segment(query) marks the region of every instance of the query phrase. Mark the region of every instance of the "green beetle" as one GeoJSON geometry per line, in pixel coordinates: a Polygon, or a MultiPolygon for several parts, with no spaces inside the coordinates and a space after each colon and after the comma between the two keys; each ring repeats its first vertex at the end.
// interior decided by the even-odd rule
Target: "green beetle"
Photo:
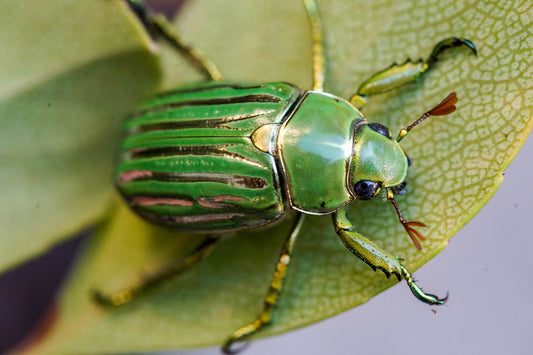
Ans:
{"type": "Polygon", "coordinates": [[[321,215],[334,213],[357,198],[370,199],[376,194],[380,186],[385,188],[400,185],[405,179],[407,172],[407,158],[398,143],[392,139],[384,126],[368,123],[352,105],[342,99],[323,92],[305,91],[286,83],[270,83],[258,85],[216,83],[190,86],[159,95],[146,103],[127,122],[128,135],[122,145],[121,160],[117,169],[117,186],[129,205],[139,214],[150,221],[183,230],[224,232],[266,225],[283,217],[289,209],[321,215]]]}
{"type": "Polygon", "coordinates": [[[415,228],[425,226],[419,222],[407,222],[403,217],[393,195],[403,193],[410,160],[398,143],[410,130],[429,116],[446,115],[454,111],[457,98],[454,92],[393,138],[386,127],[378,123],[369,123],[358,109],[364,105],[367,97],[415,81],[433,65],[442,51],[451,47],[464,46],[476,53],[474,44],[467,39],[449,38],[438,43],[427,60],[394,65],[374,75],[360,86],[356,94],[348,101],[323,91],[324,64],[321,23],[314,0],[303,0],[310,19],[313,38],[313,90],[308,91],[284,82],[257,84],[221,81],[222,76],[214,64],[193,47],[187,46],[162,17],[150,17],[139,2],[130,1],[144,22],[186,56],[213,80],[209,82],[190,84],[156,96],[141,105],[126,121],[126,137],[122,144],[115,177],[117,187],[127,204],[139,215],[151,222],[181,231],[205,232],[208,236],[183,262],[150,276],[140,285],[107,295],[96,291],[93,296],[100,303],[118,306],[128,302],[139,293],[170,275],[182,271],[205,257],[226,232],[271,225],[296,210],[297,216],[293,228],[284,245],[266,298],[264,308],[257,320],[237,330],[222,347],[227,354],[236,351],[232,345],[248,338],[270,321],[272,310],[278,300],[293,246],[305,214],[332,215],[335,230],[347,248],[372,268],[405,280],[416,297],[427,304],[443,304],[445,299],[422,292],[400,260],[354,230],[347,216],[347,209],[352,201],[373,199],[383,189],[417,249],[424,238],[415,228]]]}

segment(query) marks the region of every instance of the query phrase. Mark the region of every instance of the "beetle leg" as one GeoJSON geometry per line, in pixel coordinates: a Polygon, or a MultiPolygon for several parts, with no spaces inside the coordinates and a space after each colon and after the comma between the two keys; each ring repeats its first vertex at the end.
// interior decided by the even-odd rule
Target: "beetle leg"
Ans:
{"type": "Polygon", "coordinates": [[[312,41],[313,76],[313,85],[312,90],[317,91],[324,91],[325,69],[325,56],[322,23],[318,12],[317,3],[313,0],[303,0],[309,20],[311,29],[312,41]]]}
{"type": "Polygon", "coordinates": [[[333,222],[337,233],[346,247],[356,256],[366,263],[374,270],[378,269],[384,272],[388,278],[392,273],[400,280],[405,279],[410,289],[414,296],[423,302],[432,305],[439,305],[445,302],[446,298],[441,299],[434,295],[425,293],[416,283],[411,274],[401,263],[399,258],[392,255],[380,248],[378,245],[352,230],[352,224],[347,216],[345,207],[333,214],[333,222]]]}
{"type": "Polygon", "coordinates": [[[148,275],[138,285],[119,291],[108,294],[103,293],[97,290],[92,290],[92,299],[97,303],[106,306],[120,306],[128,303],[141,294],[157,285],[161,282],[188,269],[209,255],[217,244],[222,239],[218,236],[209,236],[187,256],[179,259],[148,275]]]}
{"type": "Polygon", "coordinates": [[[454,47],[465,46],[471,50],[477,56],[477,51],[475,45],[468,39],[453,37],[440,41],[433,49],[427,60],[420,59],[414,62],[409,59],[401,65],[395,63],[388,68],[377,73],[361,84],[356,94],[351,97],[350,102],[356,107],[360,109],[366,104],[368,96],[383,93],[388,91],[410,83],[418,82],[423,74],[429,69],[433,67],[438,60],[439,54],[448,49],[454,47]]]}
{"type": "Polygon", "coordinates": [[[127,0],[131,7],[142,21],[152,33],[163,38],[176,50],[181,54],[204,75],[210,80],[219,81],[223,79],[223,75],[213,61],[197,48],[187,43],[181,35],[175,31],[172,25],[163,14],[159,14],[151,15],[141,0],[127,0]]]}
{"type": "Polygon", "coordinates": [[[299,213],[296,219],[291,232],[283,245],[274,273],[273,278],[271,282],[264,302],[263,309],[257,320],[236,330],[222,347],[222,351],[227,354],[233,354],[242,350],[243,346],[239,348],[233,348],[235,344],[245,342],[251,336],[270,322],[273,310],[277,304],[282,288],[291,256],[295,241],[303,224],[305,214],[299,213]]]}

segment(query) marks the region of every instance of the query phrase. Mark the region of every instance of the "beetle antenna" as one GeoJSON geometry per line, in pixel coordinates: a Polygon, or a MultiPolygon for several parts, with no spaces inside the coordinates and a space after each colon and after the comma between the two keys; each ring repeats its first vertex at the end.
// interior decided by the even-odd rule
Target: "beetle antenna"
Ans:
{"type": "Polygon", "coordinates": [[[392,191],[389,189],[387,189],[387,198],[390,200],[394,207],[400,221],[403,226],[410,237],[416,248],[420,250],[421,246],[420,241],[426,240],[424,236],[418,231],[413,227],[426,227],[426,224],[416,221],[411,221],[409,222],[405,220],[394,198],[392,191]]]}
{"type": "Polygon", "coordinates": [[[431,116],[440,116],[447,115],[454,112],[456,109],[455,103],[459,102],[455,92],[451,92],[445,99],[432,109],[424,114],[410,125],[406,128],[402,129],[399,134],[397,140],[399,142],[406,136],[409,131],[420,123],[427,118],[431,116]]]}

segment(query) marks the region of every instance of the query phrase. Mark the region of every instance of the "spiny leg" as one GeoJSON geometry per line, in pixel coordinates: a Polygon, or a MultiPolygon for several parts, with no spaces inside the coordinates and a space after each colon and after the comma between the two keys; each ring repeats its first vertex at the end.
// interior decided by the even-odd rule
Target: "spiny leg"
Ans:
{"type": "Polygon", "coordinates": [[[137,297],[157,285],[163,281],[183,272],[202,260],[210,254],[218,242],[222,239],[218,236],[207,236],[188,256],[169,263],[162,268],[146,276],[138,285],[119,291],[108,294],[103,293],[97,290],[92,292],[92,299],[99,304],[106,306],[120,306],[130,302],[137,297]]]}
{"type": "Polygon", "coordinates": [[[313,0],[303,0],[309,20],[311,28],[312,42],[313,77],[313,83],[312,90],[317,91],[324,91],[325,69],[325,57],[323,35],[323,29],[316,2],[313,0]]]}
{"type": "Polygon", "coordinates": [[[141,0],[127,0],[133,9],[140,18],[149,28],[154,33],[162,37],[175,49],[187,58],[187,60],[201,72],[208,79],[216,81],[222,80],[223,76],[212,60],[211,60],[197,48],[186,43],[182,36],[175,31],[171,23],[162,14],[150,15],[141,0]]]}
{"type": "Polygon", "coordinates": [[[238,352],[244,348],[232,349],[235,344],[246,341],[250,336],[254,334],[270,322],[273,310],[277,305],[285,278],[295,241],[303,224],[305,214],[299,213],[294,223],[290,234],[286,240],[281,250],[280,256],[277,263],[276,268],[265,299],[263,309],[257,320],[236,330],[222,347],[222,351],[227,354],[233,354],[238,352]]]}
{"type": "Polygon", "coordinates": [[[423,74],[433,67],[438,60],[439,54],[448,49],[461,46],[465,46],[471,50],[477,56],[477,51],[475,46],[470,40],[462,38],[452,37],[440,41],[433,49],[427,60],[420,59],[414,62],[409,59],[404,63],[400,65],[395,63],[388,68],[377,73],[361,84],[356,94],[350,98],[350,102],[356,107],[360,109],[367,103],[367,97],[389,91],[410,83],[418,82],[423,74]]]}
{"type": "Polygon", "coordinates": [[[333,222],[337,233],[346,247],[356,256],[362,260],[374,270],[380,269],[388,278],[392,273],[400,280],[405,279],[411,291],[415,297],[425,303],[432,305],[439,305],[445,302],[447,298],[441,299],[434,295],[425,293],[416,283],[411,274],[401,263],[399,258],[392,255],[382,249],[376,244],[360,234],[353,231],[351,222],[348,218],[346,208],[342,208],[333,215],[333,222]]]}

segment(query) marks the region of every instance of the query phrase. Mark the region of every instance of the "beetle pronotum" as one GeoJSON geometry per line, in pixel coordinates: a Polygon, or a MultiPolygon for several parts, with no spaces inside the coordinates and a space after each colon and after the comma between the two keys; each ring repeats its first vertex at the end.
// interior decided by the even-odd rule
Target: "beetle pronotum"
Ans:
{"type": "Polygon", "coordinates": [[[420,249],[423,236],[415,227],[424,227],[423,223],[405,220],[393,196],[403,193],[409,160],[399,143],[411,129],[428,117],[446,115],[455,111],[456,95],[452,93],[393,138],[386,127],[378,123],[369,123],[359,111],[368,97],[415,81],[433,66],[439,54],[450,47],[465,46],[476,53],[474,44],[467,39],[447,38],[437,44],[428,59],[392,66],[370,77],[348,101],[324,91],[325,65],[322,26],[314,0],[303,0],[310,20],[313,42],[313,90],[306,90],[284,82],[253,84],[221,81],[223,76],[213,63],[194,48],[187,45],[162,17],[150,17],[139,2],[130,1],[136,11],[151,28],[189,58],[211,81],[186,85],[158,95],[147,101],[126,120],[127,135],[122,145],[116,172],[116,183],[119,191],[132,210],[150,222],[178,230],[200,232],[207,235],[194,252],[177,265],[150,276],[140,285],[107,295],[95,291],[94,296],[98,302],[118,306],[128,302],[139,293],[168,276],[182,271],[207,256],[225,232],[268,225],[284,218],[289,210],[296,211],[298,216],[283,246],[262,312],[256,320],[234,332],[222,348],[227,354],[235,351],[234,344],[245,340],[270,321],[273,308],[278,301],[293,247],[306,214],[331,215],[335,231],[349,250],[372,268],[406,281],[415,297],[428,304],[442,304],[446,300],[423,292],[398,258],[354,230],[347,216],[347,209],[352,201],[371,199],[384,189],[402,224],[416,247],[420,249]],[[314,180],[312,188],[307,183],[311,175],[314,180]]]}

